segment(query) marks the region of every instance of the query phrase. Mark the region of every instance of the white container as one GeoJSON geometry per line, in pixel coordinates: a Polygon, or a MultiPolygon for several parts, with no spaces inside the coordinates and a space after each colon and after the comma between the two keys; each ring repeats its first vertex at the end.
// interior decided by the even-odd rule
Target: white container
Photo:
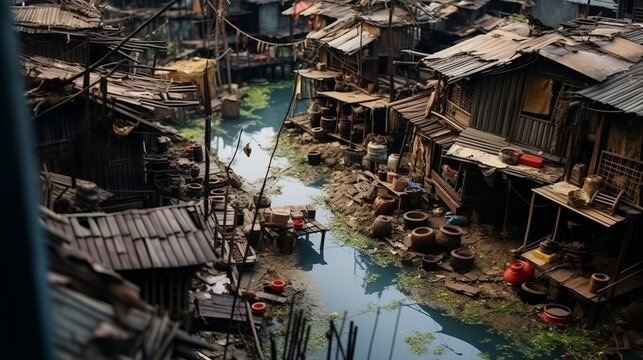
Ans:
{"type": "Polygon", "coordinates": [[[395,171],[398,165],[399,161],[399,154],[395,153],[388,155],[387,167],[392,171],[395,171]]]}

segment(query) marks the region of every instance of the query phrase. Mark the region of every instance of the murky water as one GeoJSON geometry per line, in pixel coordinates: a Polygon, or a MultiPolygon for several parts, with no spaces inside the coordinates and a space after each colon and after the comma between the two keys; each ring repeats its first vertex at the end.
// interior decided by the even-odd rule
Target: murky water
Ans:
{"type": "MultiPolygon", "coordinates": [[[[370,359],[471,359],[524,358],[520,354],[511,350],[507,341],[501,337],[491,333],[483,326],[463,325],[455,319],[441,315],[440,311],[415,304],[396,288],[393,280],[398,269],[393,267],[383,268],[369,262],[368,258],[351,248],[335,244],[332,230],[326,237],[326,244],[323,256],[319,253],[319,236],[312,236],[308,244],[303,239],[299,246],[298,266],[307,271],[318,290],[328,311],[340,313],[347,311],[347,323],[352,320],[358,327],[356,359],[367,359],[370,352],[370,359]],[[430,333],[425,340],[428,344],[422,355],[415,355],[405,341],[406,336],[430,333]],[[385,307],[403,300],[398,322],[398,308],[385,307]],[[378,318],[374,309],[378,306],[389,309],[381,311],[378,318]],[[376,274],[376,281],[367,281],[367,274],[376,274]],[[396,320],[399,324],[395,333],[396,320]]],[[[212,147],[217,151],[221,160],[226,162],[231,159],[237,145],[239,129],[244,129],[241,138],[241,144],[232,167],[251,184],[264,176],[270,154],[269,149],[288,107],[290,88],[273,91],[270,100],[271,106],[256,112],[261,117],[261,121],[245,119],[224,121],[218,134],[213,137],[212,147]],[[241,150],[248,142],[252,150],[251,156],[247,158],[241,150]]],[[[308,203],[324,194],[320,183],[304,184],[295,178],[283,178],[270,185],[282,187],[281,195],[272,198],[273,206],[308,203]]],[[[319,205],[317,218],[324,223],[328,223],[331,215],[328,209],[319,205]]],[[[310,358],[325,358],[327,352],[323,349],[311,354],[310,358]]],[[[287,159],[279,158],[272,162],[274,167],[287,165],[287,159]]]]}

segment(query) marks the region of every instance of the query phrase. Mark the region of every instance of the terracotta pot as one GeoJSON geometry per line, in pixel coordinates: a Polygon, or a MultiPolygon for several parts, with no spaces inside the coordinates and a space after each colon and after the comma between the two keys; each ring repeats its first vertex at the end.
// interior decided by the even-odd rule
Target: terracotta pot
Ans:
{"type": "Polygon", "coordinates": [[[402,192],[407,186],[409,182],[409,178],[406,176],[401,176],[394,179],[393,178],[392,186],[393,190],[397,192],[402,192]]]}
{"type": "Polygon", "coordinates": [[[424,227],[428,225],[428,215],[421,211],[407,211],[403,216],[405,228],[411,230],[415,229],[419,227],[424,227]]]}
{"type": "Polygon", "coordinates": [[[317,111],[311,111],[310,114],[310,124],[311,128],[320,127],[321,121],[321,112],[317,111]]]}
{"type": "Polygon", "coordinates": [[[412,247],[415,250],[422,253],[430,253],[434,251],[435,247],[435,233],[433,229],[429,227],[418,227],[413,230],[410,235],[412,247]]]}
{"type": "Polygon", "coordinates": [[[386,181],[390,183],[393,183],[394,179],[395,179],[400,176],[396,173],[392,171],[388,171],[387,174],[386,181]]]}
{"type": "Polygon", "coordinates": [[[422,266],[424,270],[429,271],[437,270],[439,261],[442,259],[442,255],[438,255],[429,254],[422,256],[422,266]]]}
{"type": "Polygon", "coordinates": [[[321,162],[321,153],[318,151],[309,151],[307,154],[308,159],[308,163],[311,165],[319,165],[321,162]]]}
{"type": "Polygon", "coordinates": [[[188,185],[187,183],[188,195],[188,196],[192,197],[196,197],[200,195],[201,194],[203,190],[203,186],[201,184],[197,183],[189,183],[188,185]]]}
{"type": "Polygon", "coordinates": [[[382,196],[378,196],[375,200],[373,204],[373,208],[376,215],[390,215],[395,211],[396,207],[397,200],[393,196],[389,195],[384,195],[382,196]]]}
{"type": "Polygon", "coordinates": [[[571,310],[567,307],[563,305],[557,304],[547,304],[540,313],[540,317],[546,322],[551,324],[560,325],[566,325],[570,323],[572,319],[571,310]]]}
{"type": "Polygon", "coordinates": [[[447,225],[440,227],[436,236],[436,244],[437,248],[441,250],[448,251],[459,248],[461,244],[461,239],[463,232],[461,228],[457,226],[451,225],[447,225]]]}
{"type": "Polygon", "coordinates": [[[384,237],[390,235],[392,228],[392,221],[390,217],[383,215],[379,215],[374,221],[372,227],[372,233],[373,237],[384,237]]]}
{"type": "Polygon", "coordinates": [[[271,282],[271,289],[272,293],[276,294],[280,294],[284,291],[285,283],[284,281],[280,279],[276,279],[271,282]]]}
{"type": "Polygon", "coordinates": [[[252,311],[254,315],[262,316],[265,312],[267,308],[267,304],[263,302],[256,302],[251,305],[252,311]]]}
{"type": "Polygon", "coordinates": [[[547,288],[543,285],[539,283],[535,282],[525,282],[521,284],[520,298],[525,302],[532,305],[539,304],[545,302],[547,295],[547,288]]]}
{"type": "Polygon", "coordinates": [[[472,269],[474,262],[475,252],[467,249],[455,249],[450,252],[451,257],[450,264],[454,271],[461,272],[466,272],[472,269]]]}
{"type": "Polygon", "coordinates": [[[514,260],[510,265],[505,271],[503,275],[504,281],[513,286],[519,285],[530,280],[533,277],[534,271],[530,264],[528,262],[521,260],[514,260]]]}
{"type": "Polygon", "coordinates": [[[610,277],[608,275],[601,273],[593,273],[590,278],[589,286],[589,290],[590,292],[595,294],[596,293],[601,289],[608,285],[610,281],[610,277]]]}

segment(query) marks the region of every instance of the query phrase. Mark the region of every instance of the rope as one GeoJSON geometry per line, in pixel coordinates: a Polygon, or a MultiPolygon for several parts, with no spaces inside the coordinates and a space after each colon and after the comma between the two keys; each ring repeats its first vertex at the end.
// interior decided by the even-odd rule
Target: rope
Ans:
{"type": "Polygon", "coordinates": [[[214,7],[209,0],[207,2],[207,3],[217,15],[218,19],[223,21],[238,32],[248,38],[261,43],[274,46],[285,46],[283,47],[296,46],[306,41],[304,40],[300,40],[298,41],[281,43],[266,41],[253,36],[244,31],[240,28],[232,23],[231,21],[226,18],[222,16],[221,12],[214,7]]]}

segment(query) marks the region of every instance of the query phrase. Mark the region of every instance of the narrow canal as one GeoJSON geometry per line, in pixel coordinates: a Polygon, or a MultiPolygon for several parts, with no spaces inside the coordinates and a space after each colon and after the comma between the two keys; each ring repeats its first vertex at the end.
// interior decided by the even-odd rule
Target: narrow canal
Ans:
{"type": "MultiPolygon", "coordinates": [[[[340,245],[335,239],[337,235],[331,230],[327,237],[323,259],[318,252],[319,237],[311,238],[312,244],[298,244],[298,266],[309,274],[311,282],[316,286],[327,311],[342,314],[347,311],[347,323],[351,320],[359,327],[356,350],[356,359],[363,359],[388,359],[519,359],[525,356],[512,350],[510,345],[504,338],[493,333],[486,327],[478,325],[464,325],[456,319],[442,315],[441,311],[418,305],[397,289],[393,281],[397,272],[402,270],[394,266],[383,268],[371,262],[367,256],[350,247],[340,245]],[[379,316],[375,309],[379,306],[381,310],[379,316]],[[395,335],[395,322],[399,324],[395,335]]],[[[239,139],[239,130],[243,129],[239,150],[232,164],[233,169],[251,184],[263,178],[270,154],[271,145],[287,110],[291,92],[290,87],[282,86],[267,92],[268,106],[245,115],[239,120],[225,120],[217,127],[212,140],[212,147],[224,163],[231,160],[239,139]],[[253,154],[247,158],[240,149],[249,143],[253,154]]],[[[277,184],[268,184],[281,189],[280,194],[272,197],[272,206],[309,203],[324,195],[323,183],[305,184],[295,178],[286,177],[272,180],[277,184]]],[[[328,224],[332,215],[326,207],[319,205],[317,219],[328,224]]],[[[284,157],[273,160],[273,167],[288,167],[288,160],[284,157]]],[[[319,349],[309,357],[316,359],[326,358],[326,349],[319,349]]]]}

